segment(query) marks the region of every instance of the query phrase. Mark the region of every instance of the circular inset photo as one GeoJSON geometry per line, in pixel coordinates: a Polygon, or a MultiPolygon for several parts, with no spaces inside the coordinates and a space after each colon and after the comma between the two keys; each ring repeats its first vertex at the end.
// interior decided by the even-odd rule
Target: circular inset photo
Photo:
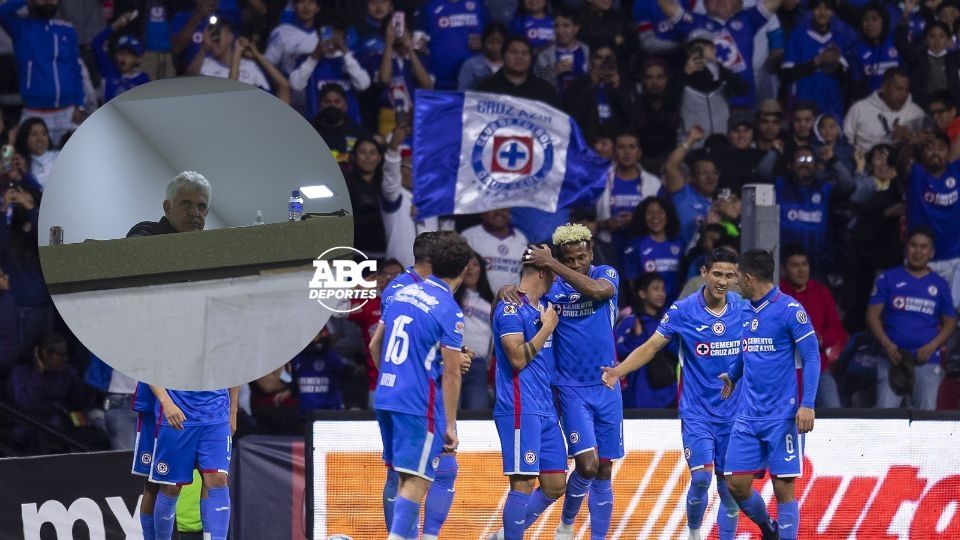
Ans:
{"type": "Polygon", "coordinates": [[[225,78],[191,77],[155,81],[117,96],[85,121],[63,148],[48,179],[39,216],[39,247],[42,270],[56,308],[69,328],[92,353],[123,373],[147,383],[178,390],[214,390],[244,384],[278,368],[310,343],[338,307],[336,295],[321,286],[349,287],[340,280],[317,280],[316,275],[334,267],[328,260],[354,256],[351,206],[343,175],[324,141],[297,111],[262,90],[225,78]]]}

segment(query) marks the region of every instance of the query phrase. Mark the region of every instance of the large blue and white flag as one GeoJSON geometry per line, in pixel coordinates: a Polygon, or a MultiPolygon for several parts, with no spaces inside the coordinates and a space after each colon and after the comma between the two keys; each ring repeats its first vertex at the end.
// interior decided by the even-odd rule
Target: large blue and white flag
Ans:
{"type": "Polygon", "coordinates": [[[499,208],[519,206],[531,207],[550,212],[580,203],[592,203],[603,191],[609,164],[589,148],[573,119],[561,111],[538,101],[488,93],[420,91],[416,93],[413,134],[414,202],[419,217],[475,213],[499,208]]]}

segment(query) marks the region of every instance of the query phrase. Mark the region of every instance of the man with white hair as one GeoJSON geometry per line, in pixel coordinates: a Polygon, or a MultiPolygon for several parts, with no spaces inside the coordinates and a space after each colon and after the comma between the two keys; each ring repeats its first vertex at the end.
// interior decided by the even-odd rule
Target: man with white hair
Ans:
{"type": "Polygon", "coordinates": [[[204,176],[194,171],[182,171],[167,185],[165,198],[163,204],[164,215],[159,222],[141,222],[136,225],[127,233],[127,237],[143,236],[203,230],[212,192],[211,186],[204,176]]]}

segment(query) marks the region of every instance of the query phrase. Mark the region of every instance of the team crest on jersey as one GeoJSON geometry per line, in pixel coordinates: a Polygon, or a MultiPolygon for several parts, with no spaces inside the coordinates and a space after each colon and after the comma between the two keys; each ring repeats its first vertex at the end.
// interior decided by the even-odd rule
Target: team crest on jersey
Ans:
{"type": "Polygon", "coordinates": [[[606,271],[606,275],[611,278],[615,278],[617,274],[616,275],[616,271],[612,268],[608,268],[606,271]]]}
{"type": "Polygon", "coordinates": [[[455,325],[455,332],[462,335],[465,325],[463,321],[458,321],[455,325]]]}
{"type": "Polygon", "coordinates": [[[440,462],[440,458],[441,457],[437,456],[433,458],[431,465],[433,469],[437,469],[439,466],[440,462]]]}
{"type": "Polygon", "coordinates": [[[670,250],[673,255],[678,255],[680,251],[680,250],[679,246],[673,245],[675,246],[671,246],[670,250]]]}
{"type": "Polygon", "coordinates": [[[695,348],[697,355],[702,356],[708,356],[710,353],[710,345],[707,343],[697,343],[695,348]]]}
{"type": "Polygon", "coordinates": [[[655,261],[651,260],[649,260],[644,263],[644,269],[648,272],[652,272],[656,271],[656,265],[655,261]]]}
{"type": "Polygon", "coordinates": [[[505,244],[500,244],[497,249],[500,255],[504,255],[504,256],[508,254],[509,250],[508,246],[504,245],[505,244]]]}
{"type": "MultiPolygon", "coordinates": [[[[526,118],[511,116],[502,116],[484,127],[474,144],[471,154],[471,164],[477,180],[487,194],[508,199],[513,193],[536,190],[554,170],[554,147],[549,133],[539,125],[526,118]]],[[[512,114],[523,115],[527,111],[500,110],[507,105],[482,102],[478,106],[478,111],[487,114],[512,114]]]]}
{"type": "Polygon", "coordinates": [[[743,29],[743,24],[740,20],[735,20],[730,23],[730,25],[731,29],[735,31],[739,31],[743,29]]]}
{"type": "Polygon", "coordinates": [[[166,463],[162,462],[157,462],[156,466],[155,468],[157,473],[163,475],[167,474],[168,470],[168,466],[166,463]]]}
{"type": "Polygon", "coordinates": [[[527,451],[524,456],[524,459],[527,464],[531,464],[531,465],[535,463],[537,459],[536,453],[532,451],[527,451]]]}
{"type": "Polygon", "coordinates": [[[503,310],[504,314],[511,315],[517,314],[517,306],[513,304],[506,304],[503,310]]]}
{"type": "Polygon", "coordinates": [[[571,444],[577,444],[580,440],[580,436],[578,432],[571,432],[570,436],[570,440],[571,444]]]}
{"type": "Polygon", "coordinates": [[[712,331],[718,336],[723,334],[725,330],[725,325],[721,322],[723,321],[716,321],[712,326],[712,331]]]}
{"type": "Polygon", "coordinates": [[[956,185],[956,181],[954,177],[949,177],[945,180],[945,184],[947,188],[951,189],[955,187],[956,185]]]}
{"type": "Polygon", "coordinates": [[[895,309],[904,309],[906,303],[906,299],[902,296],[898,296],[893,299],[892,304],[895,309]]]}
{"type": "Polygon", "coordinates": [[[892,47],[888,50],[888,54],[891,58],[895,58],[899,56],[899,54],[896,48],[892,47]]]}
{"type": "Polygon", "coordinates": [[[141,463],[145,465],[149,465],[152,461],[152,457],[150,453],[145,452],[141,455],[140,459],[141,463]]]}
{"type": "Polygon", "coordinates": [[[802,324],[806,324],[808,320],[807,315],[804,310],[798,310],[796,313],[796,318],[798,322],[802,324]]]}
{"type": "Polygon", "coordinates": [[[811,202],[814,204],[818,204],[822,201],[822,197],[820,193],[813,193],[811,197],[811,202]]]}
{"type": "Polygon", "coordinates": [[[576,302],[582,297],[579,293],[574,293],[569,296],[569,300],[571,303],[576,302]]]}
{"type": "Polygon", "coordinates": [[[937,286],[931,285],[928,288],[928,293],[932,296],[936,296],[938,292],[937,286]]]}
{"type": "Polygon", "coordinates": [[[751,331],[756,331],[758,327],[759,323],[758,319],[756,318],[754,318],[751,323],[751,331]]]}

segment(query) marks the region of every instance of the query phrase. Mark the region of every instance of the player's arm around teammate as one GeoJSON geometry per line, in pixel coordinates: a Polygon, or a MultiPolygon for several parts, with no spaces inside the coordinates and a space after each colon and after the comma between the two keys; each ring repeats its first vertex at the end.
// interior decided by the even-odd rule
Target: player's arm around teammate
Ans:
{"type": "Polygon", "coordinates": [[[523,258],[524,262],[540,268],[548,269],[563,279],[583,295],[596,300],[605,300],[613,297],[616,292],[611,282],[605,279],[594,279],[581,270],[584,266],[589,267],[592,260],[592,253],[586,249],[561,251],[562,261],[554,258],[549,247],[542,245],[538,246],[530,246],[523,258]]]}

